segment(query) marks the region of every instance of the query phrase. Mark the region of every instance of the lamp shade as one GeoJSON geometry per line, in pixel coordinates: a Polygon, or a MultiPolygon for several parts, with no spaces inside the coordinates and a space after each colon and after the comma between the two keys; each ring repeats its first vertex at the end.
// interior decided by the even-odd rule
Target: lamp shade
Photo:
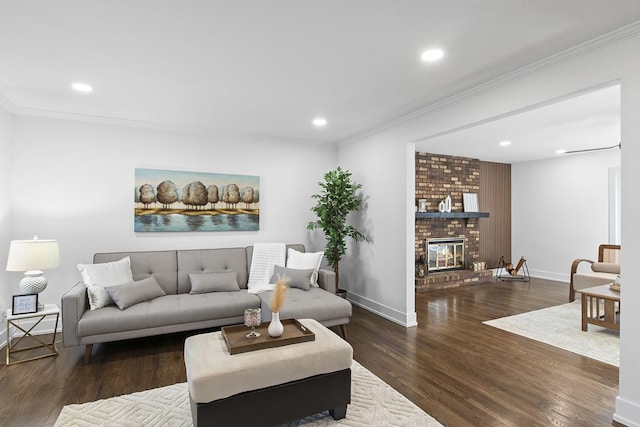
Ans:
{"type": "Polygon", "coordinates": [[[8,271],[28,271],[49,269],[58,267],[60,263],[59,245],[57,240],[41,240],[37,239],[31,240],[17,240],[11,241],[9,251],[6,269],[8,271]]]}

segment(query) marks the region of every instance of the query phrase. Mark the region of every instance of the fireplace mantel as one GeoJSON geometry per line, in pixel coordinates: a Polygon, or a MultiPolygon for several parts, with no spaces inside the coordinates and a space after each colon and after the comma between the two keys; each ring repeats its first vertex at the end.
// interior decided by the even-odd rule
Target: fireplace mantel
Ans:
{"type": "Polygon", "coordinates": [[[489,218],[489,212],[415,212],[415,219],[452,219],[463,218],[467,219],[472,218],[489,218]]]}

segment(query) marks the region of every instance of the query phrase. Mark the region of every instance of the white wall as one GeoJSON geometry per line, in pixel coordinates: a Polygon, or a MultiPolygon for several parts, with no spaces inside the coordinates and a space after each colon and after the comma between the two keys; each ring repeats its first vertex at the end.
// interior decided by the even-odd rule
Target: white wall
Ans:
{"type": "Polygon", "coordinates": [[[620,165],[620,149],[599,152],[568,155],[548,160],[512,164],[512,252],[514,260],[524,255],[532,276],[568,282],[571,262],[576,258],[597,259],[597,249],[600,244],[608,243],[609,168],[620,165]]]}
{"type": "MultiPolygon", "coordinates": [[[[635,164],[640,157],[640,123],[637,119],[640,109],[640,56],[640,37],[636,33],[632,36],[627,34],[598,49],[585,50],[562,61],[556,59],[546,67],[540,66],[534,71],[528,70],[470,93],[466,96],[441,104],[411,118],[373,134],[339,144],[339,162],[349,167],[377,200],[370,200],[367,218],[375,227],[371,243],[365,248],[371,260],[365,271],[350,271],[349,282],[357,280],[353,275],[365,273],[367,284],[359,288],[370,301],[371,308],[389,306],[400,313],[396,321],[412,317],[410,304],[406,303],[414,292],[413,273],[408,257],[414,244],[414,224],[407,220],[413,211],[412,193],[399,198],[398,193],[409,189],[405,172],[410,167],[406,149],[408,143],[535,105],[619,80],[621,84],[622,128],[622,274],[624,283],[640,282],[640,272],[633,268],[633,260],[640,259],[640,210],[635,183],[640,182],[640,170],[635,164]],[[383,187],[372,190],[374,183],[381,183],[383,187]],[[624,260],[630,260],[627,268],[624,260]]],[[[616,403],[616,419],[628,425],[640,425],[640,341],[636,340],[634,326],[640,324],[640,286],[623,287],[622,295],[625,300],[621,337],[620,395],[616,403]]],[[[519,251],[527,252],[527,248],[519,247],[519,251]]]]}
{"type": "MultiPolygon", "coordinates": [[[[365,148],[357,144],[344,145],[340,150],[340,165],[352,172],[354,181],[363,185],[364,205],[362,211],[354,219],[353,225],[367,235],[372,240],[368,243],[358,243],[350,242],[349,249],[341,264],[340,287],[348,289],[350,300],[397,323],[408,326],[415,326],[415,313],[412,293],[409,303],[405,291],[409,280],[413,284],[413,270],[408,272],[405,265],[406,256],[405,247],[407,220],[405,215],[407,202],[405,189],[407,184],[405,177],[410,174],[412,182],[415,178],[413,164],[408,162],[404,144],[398,144],[382,135],[378,138],[369,139],[365,148]]],[[[409,225],[413,225],[412,218],[409,225]]]]}
{"type": "Polygon", "coordinates": [[[619,395],[617,399],[614,419],[628,426],[640,426],[640,342],[637,338],[637,325],[640,325],[640,286],[632,286],[640,281],[640,273],[634,264],[640,257],[640,201],[636,184],[640,181],[640,169],[636,163],[640,156],[640,123],[637,118],[640,111],[640,76],[637,71],[640,67],[640,59],[637,54],[640,43],[636,43],[634,50],[630,50],[626,58],[619,57],[619,61],[625,65],[622,70],[622,92],[621,97],[623,154],[621,163],[622,179],[622,205],[621,274],[623,278],[623,288],[620,295],[624,300],[624,310],[621,315],[621,334],[619,395]]]}
{"type": "MultiPolygon", "coordinates": [[[[11,161],[13,167],[11,209],[12,220],[11,239],[29,238],[36,233],[42,238],[54,238],[60,240],[61,268],[45,271],[50,286],[42,294],[44,302],[59,302],[62,295],[81,278],[75,264],[91,262],[93,253],[110,251],[231,247],[251,245],[256,242],[299,242],[307,244],[307,250],[323,250],[323,240],[306,229],[307,222],[313,220],[311,195],[319,190],[317,183],[326,171],[334,168],[337,162],[337,149],[334,144],[325,145],[261,138],[209,136],[67,120],[19,116],[15,121],[11,161]],[[260,230],[255,232],[133,233],[134,170],[138,167],[205,172],[260,175],[260,230]]],[[[17,292],[21,273],[10,273],[13,294],[17,292]]],[[[8,239],[3,237],[5,247],[8,239]]]]}
{"type": "MultiPolygon", "coordinates": [[[[12,296],[11,288],[9,285],[11,276],[5,269],[9,245],[11,238],[11,214],[10,210],[11,204],[11,140],[13,120],[13,116],[0,106],[0,183],[4,183],[0,187],[0,311],[5,312],[7,308],[11,306],[12,296]]],[[[0,347],[7,337],[4,334],[0,333],[0,347]]],[[[5,324],[4,317],[0,316],[3,325],[5,324]]],[[[0,331],[4,330],[4,327],[0,327],[0,331]]]]}

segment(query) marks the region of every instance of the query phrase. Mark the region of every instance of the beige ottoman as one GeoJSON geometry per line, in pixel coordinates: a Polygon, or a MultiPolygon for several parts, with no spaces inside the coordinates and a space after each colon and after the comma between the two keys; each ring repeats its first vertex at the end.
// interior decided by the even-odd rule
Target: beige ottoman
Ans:
{"type": "Polygon", "coordinates": [[[185,362],[194,426],[224,425],[243,426],[271,426],[291,421],[328,410],[334,419],[344,418],[350,400],[352,349],[348,343],[315,320],[303,319],[299,321],[316,335],[313,341],[231,355],[220,332],[209,333],[188,337],[185,343],[185,362]]]}

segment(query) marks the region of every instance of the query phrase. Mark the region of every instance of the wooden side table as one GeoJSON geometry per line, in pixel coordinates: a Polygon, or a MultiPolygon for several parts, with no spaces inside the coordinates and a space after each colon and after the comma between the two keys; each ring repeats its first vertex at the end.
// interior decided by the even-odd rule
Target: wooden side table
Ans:
{"type": "Polygon", "coordinates": [[[609,284],[583,289],[578,291],[582,296],[581,305],[582,303],[582,331],[587,331],[588,324],[592,324],[618,331],[620,330],[620,321],[619,317],[620,307],[620,292],[614,291],[610,289],[609,284]]]}
{"type": "Polygon", "coordinates": [[[45,304],[44,309],[34,313],[13,315],[12,310],[8,308],[6,313],[7,323],[6,365],[15,364],[58,355],[58,351],[55,344],[56,340],[58,322],[60,314],[60,310],[57,304],[45,304]],[[56,318],[53,336],[50,343],[43,340],[38,336],[31,333],[44,319],[50,316],[55,316],[56,318]],[[36,349],[41,348],[48,350],[45,354],[40,355],[21,360],[11,361],[11,356],[19,352],[36,349]],[[29,347],[17,348],[17,344],[28,337],[40,343],[29,347]],[[34,322],[28,329],[20,325],[20,321],[26,319],[34,319],[34,322]],[[17,337],[14,341],[11,331],[11,327],[15,328],[13,332],[22,331],[24,335],[17,337]]]}

